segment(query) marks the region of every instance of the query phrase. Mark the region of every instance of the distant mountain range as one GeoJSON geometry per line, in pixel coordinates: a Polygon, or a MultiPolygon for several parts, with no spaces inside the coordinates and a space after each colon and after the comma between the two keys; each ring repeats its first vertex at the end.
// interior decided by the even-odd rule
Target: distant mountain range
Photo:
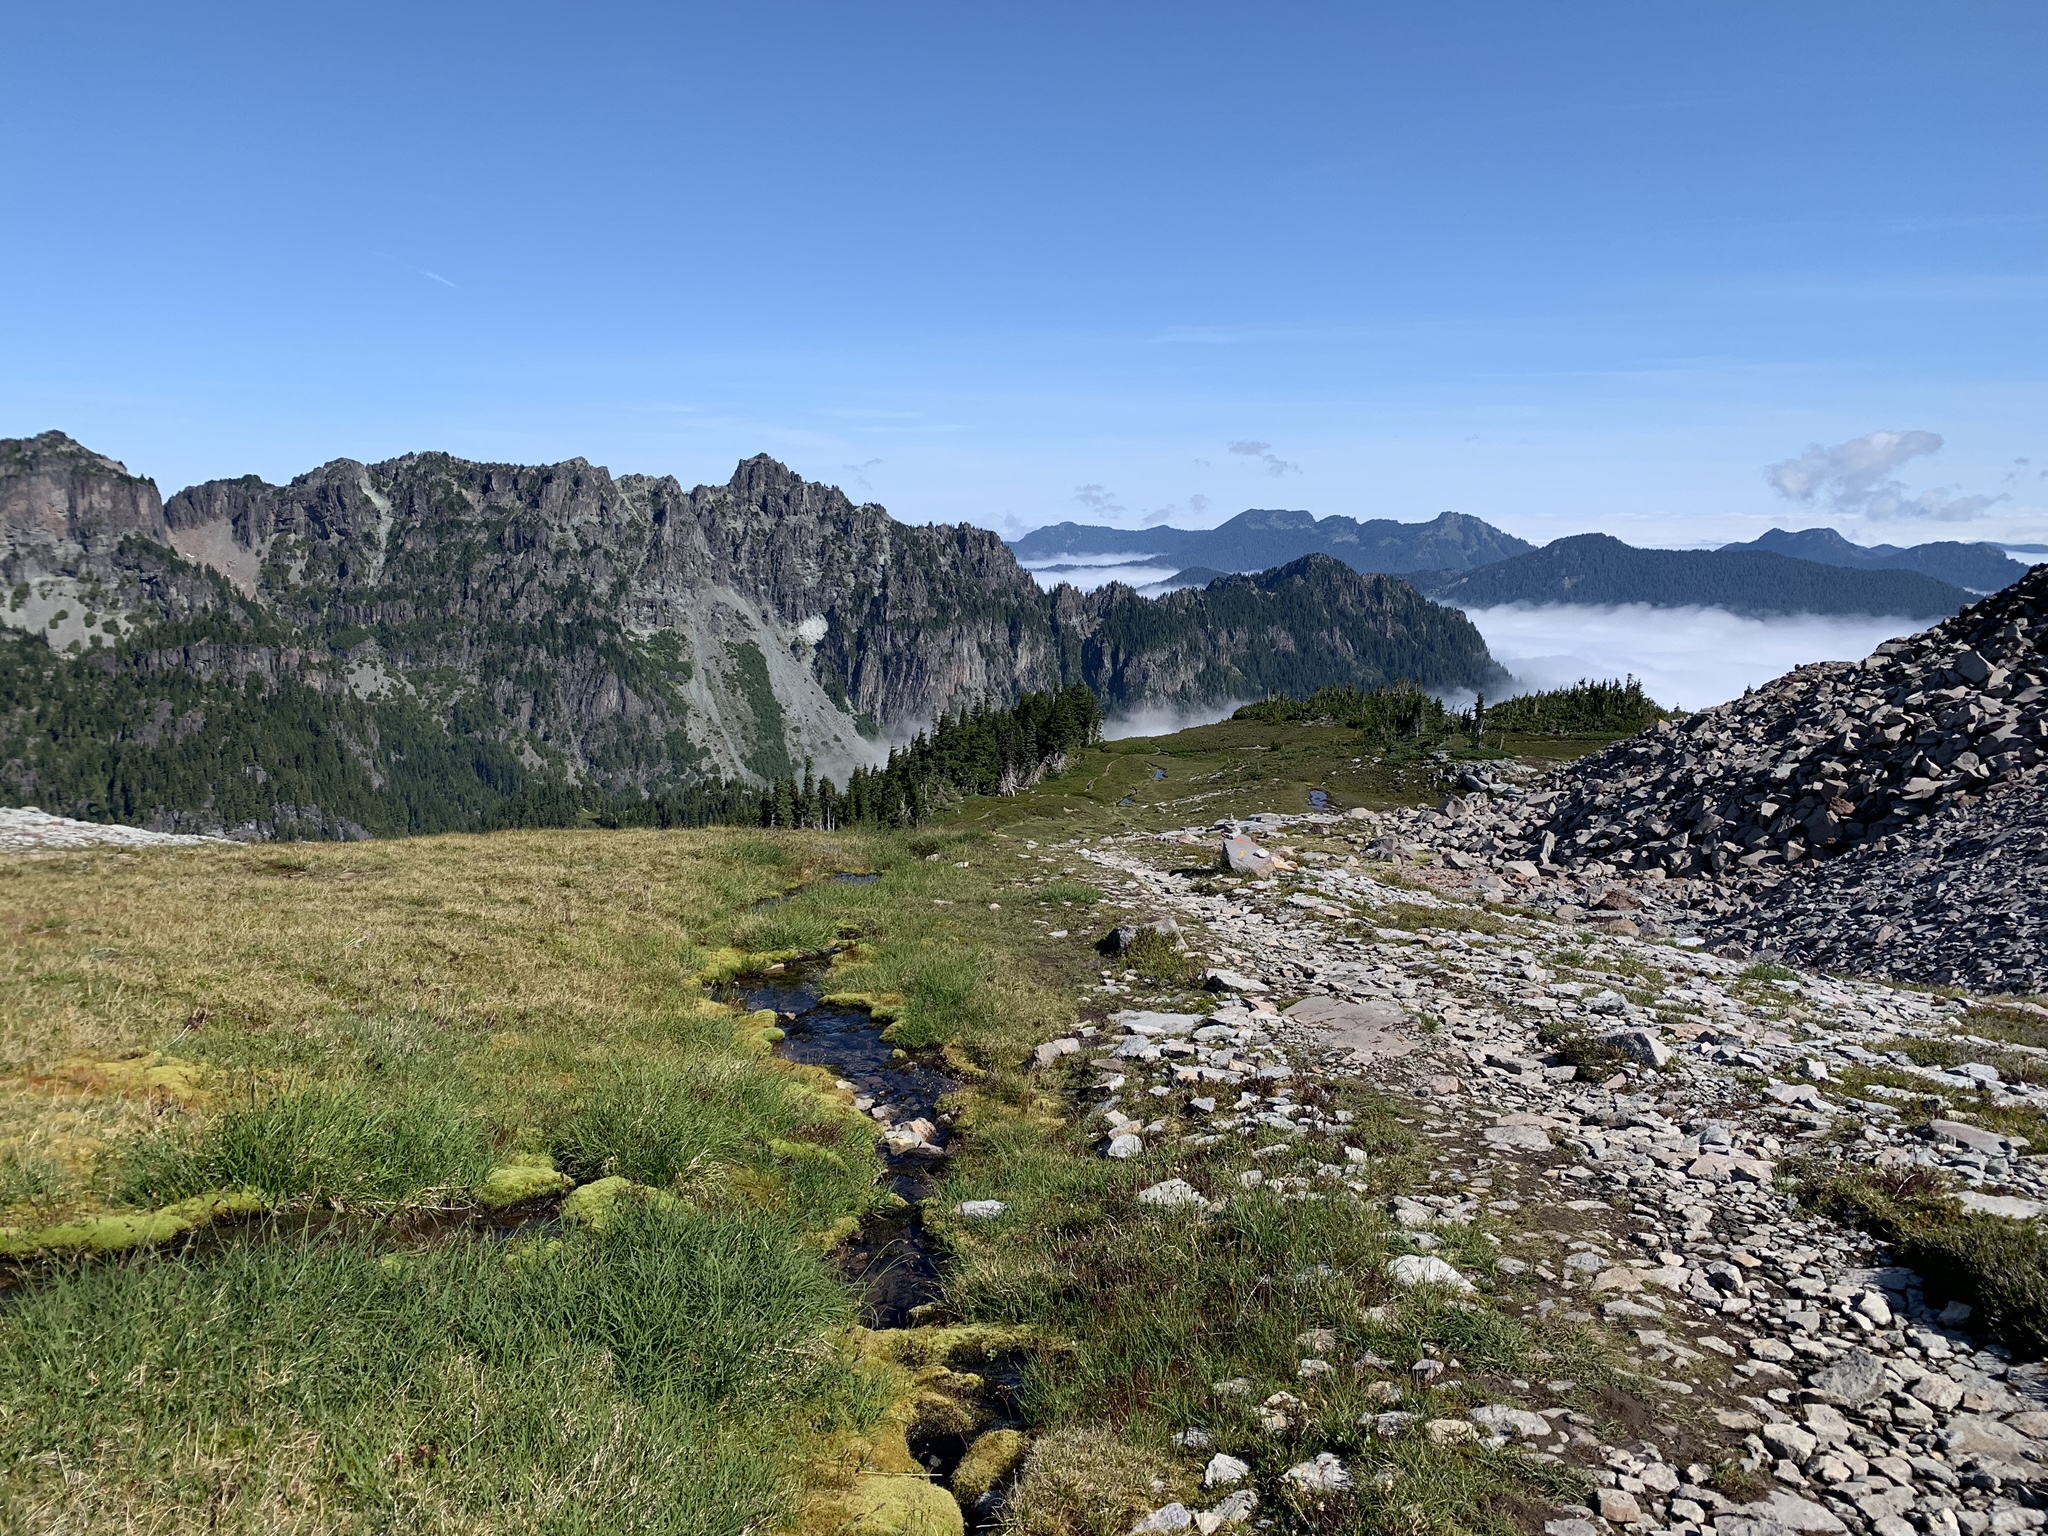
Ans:
{"type": "Polygon", "coordinates": [[[1974,593],[1914,571],[1827,565],[1751,548],[1700,551],[1639,549],[1602,533],[1562,538],[1540,549],[1473,570],[1412,574],[1406,579],[1428,596],[1466,609],[1515,604],[1649,605],[1659,607],[1715,607],[1750,616],[1867,614],[1915,619],[1947,617],[1974,600],[1974,593]]]}
{"type": "Polygon", "coordinates": [[[1587,603],[1722,607],[1745,614],[1866,614],[1919,618],[1952,614],[1976,595],[2003,588],[2030,569],[1996,544],[1944,541],[1912,546],[1857,546],[1832,529],[1771,530],[1758,539],[1712,551],[1638,550],[1606,535],[1575,535],[1539,549],[1476,518],[1448,511],[1420,524],[1315,516],[1305,511],[1252,509],[1208,531],[1163,527],[1132,530],[1068,523],[1039,528],[1010,546],[1044,580],[1087,571],[1098,576],[1114,563],[1180,565],[1174,575],[1140,586],[1147,595],[1203,587],[1225,572],[1254,570],[1313,549],[1365,571],[1403,576],[1425,594],[1462,605],[1587,603]]]}
{"type": "Polygon", "coordinates": [[[1043,592],[994,533],[963,525],[906,525],[758,455],[716,487],[611,472],[580,459],[548,466],[485,464],[424,452],[370,465],[340,458],[278,486],[253,476],[202,483],[163,500],[150,480],[54,432],[0,443],[0,799],[75,815],[245,836],[338,836],[487,827],[574,784],[618,794],[685,795],[722,781],[771,782],[812,762],[838,779],[947,710],[1079,681],[1116,709],[1209,706],[1260,695],[1413,678],[1435,688],[1491,687],[1504,678],[1472,624],[1399,582],[1314,554],[1152,602],[1126,587],[1043,592]]]}
{"type": "Polygon", "coordinates": [[[1528,551],[1533,546],[1476,518],[1449,511],[1416,525],[1383,519],[1360,522],[1344,516],[1317,517],[1303,510],[1251,509],[1210,530],[1193,530],[1164,526],[1133,530],[1067,522],[1038,529],[1011,543],[1012,551],[1026,565],[1043,566],[1063,561],[1099,565],[1116,556],[1143,557],[1181,567],[1204,567],[1227,572],[1261,570],[1314,553],[1326,554],[1360,571],[1386,574],[1472,568],[1528,551]]]}
{"type": "Polygon", "coordinates": [[[1933,542],[1905,548],[1890,545],[1858,546],[1830,528],[1811,528],[1795,532],[1774,528],[1754,541],[1721,546],[1723,551],[1757,550],[1842,568],[1909,570],[1981,594],[2000,590],[2027,573],[2030,566],[2009,558],[2002,547],[1991,543],[1933,542]]]}

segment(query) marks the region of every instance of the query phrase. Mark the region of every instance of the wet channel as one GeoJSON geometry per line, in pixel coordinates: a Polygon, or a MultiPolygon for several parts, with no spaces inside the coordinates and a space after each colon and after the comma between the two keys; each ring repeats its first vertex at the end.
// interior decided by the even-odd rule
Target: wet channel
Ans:
{"type": "Polygon", "coordinates": [[[821,1002],[828,960],[795,961],[779,972],[738,978],[736,989],[746,1007],[776,1011],[786,1037],[775,1049],[785,1059],[830,1070],[853,1090],[857,1103],[885,1132],[899,1132],[885,1151],[891,1189],[906,1202],[900,1212],[871,1219],[842,1254],[847,1278],[862,1292],[864,1325],[873,1328],[907,1327],[912,1310],[940,1299],[939,1273],[922,1228],[922,1203],[931,1194],[933,1175],[946,1156],[947,1130],[940,1117],[938,1100],[957,1085],[946,1075],[913,1059],[896,1060],[896,1047],[880,1038],[883,1027],[864,1009],[821,1002]],[[914,1142],[907,1133],[920,1121],[930,1126],[930,1132],[914,1142]]]}

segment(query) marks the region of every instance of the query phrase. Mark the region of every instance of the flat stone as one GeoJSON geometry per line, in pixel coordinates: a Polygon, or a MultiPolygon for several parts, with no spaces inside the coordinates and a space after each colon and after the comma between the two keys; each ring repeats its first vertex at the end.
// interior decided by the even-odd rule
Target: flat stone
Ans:
{"type": "Polygon", "coordinates": [[[1427,1421],[1423,1426],[1424,1432],[1433,1443],[1446,1446],[1468,1443],[1478,1438],[1477,1430],[1470,1421],[1462,1419],[1439,1418],[1427,1421]]]}
{"type": "Polygon", "coordinates": [[[1554,1149],[1550,1139],[1540,1127],[1529,1125],[1494,1125],[1483,1130],[1482,1137],[1488,1144],[1504,1150],[1523,1152],[1546,1152],[1554,1149]]]}
{"type": "Polygon", "coordinates": [[[1966,1210],[1973,1213],[2017,1220],[2033,1220],[2048,1212],[2048,1203],[2012,1196],[1992,1195],[1974,1191],[1959,1191],[1951,1197],[1966,1210]]]}
{"type": "Polygon", "coordinates": [[[1438,1285],[1463,1293],[1471,1293],[1476,1287],[1449,1263],[1433,1256],[1409,1254],[1397,1256],[1387,1262],[1387,1271],[1391,1279],[1399,1286],[1438,1285]]]}
{"type": "Polygon", "coordinates": [[[1929,1130],[1938,1138],[1991,1155],[2003,1155],[2011,1149],[2012,1143],[2009,1138],[1996,1132],[1953,1120],[1937,1119],[1930,1122],[1929,1130]]]}
{"type": "Polygon", "coordinates": [[[1138,1135],[1128,1132],[1121,1132],[1110,1138],[1106,1150],[1106,1156],[1115,1159],[1130,1159],[1141,1155],[1144,1150],[1144,1143],[1138,1135]]]}
{"type": "Polygon", "coordinates": [[[1475,1423],[1492,1434],[1532,1440],[1548,1439],[1556,1433],[1550,1422],[1537,1413],[1503,1404],[1492,1404],[1472,1410],[1470,1416],[1475,1423]]]}
{"type": "MultiPolygon", "coordinates": [[[[1773,1521],[1786,1529],[1797,1532],[1843,1533],[1847,1528],[1843,1521],[1822,1505],[1779,1489],[1754,1502],[1735,1507],[1735,1514],[1752,1518],[1773,1521]]],[[[1717,1520],[1717,1531],[1722,1528],[1717,1520]]]]}
{"type": "Polygon", "coordinates": [[[2026,1434],[2001,1420],[1982,1414],[1962,1413],[1950,1420],[1943,1441],[1947,1459],[1952,1462],[1968,1457],[1977,1457],[1989,1461],[2028,1467],[2031,1472],[2038,1472],[2030,1456],[2041,1454],[2041,1446],[2026,1434]]]}
{"type": "Polygon", "coordinates": [[[1827,1392],[1851,1407],[1861,1407],[1881,1397],[1885,1390],[1885,1364],[1880,1358],[1862,1349],[1853,1349],[1839,1360],[1813,1373],[1808,1384],[1816,1390],[1827,1392]]]}
{"type": "Polygon", "coordinates": [[[1755,1359],[1776,1363],[1787,1363],[1796,1357],[1790,1345],[1779,1339],[1766,1337],[1751,1340],[1748,1346],[1748,1352],[1755,1359]]]}
{"type": "Polygon", "coordinates": [[[1325,1050],[1349,1050],[1362,1059],[1384,1059],[1409,1055],[1417,1047],[1412,1019],[1402,1008],[1390,1002],[1371,1000],[1347,1002],[1328,997],[1310,997],[1284,1010],[1283,1017],[1318,1031],[1318,1048],[1325,1050]]]}
{"type": "Polygon", "coordinates": [[[1048,1066],[1065,1056],[1078,1054],[1081,1048],[1080,1039],[1072,1037],[1065,1037],[1043,1043],[1036,1047],[1033,1053],[1034,1064],[1040,1067],[1048,1066]]]}

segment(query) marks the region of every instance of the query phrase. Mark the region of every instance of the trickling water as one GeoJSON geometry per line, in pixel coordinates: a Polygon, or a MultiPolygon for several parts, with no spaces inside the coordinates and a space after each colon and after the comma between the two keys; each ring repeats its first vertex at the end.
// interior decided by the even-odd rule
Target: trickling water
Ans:
{"type": "MultiPolygon", "coordinates": [[[[773,1009],[782,1019],[785,1037],[776,1049],[785,1059],[830,1070],[887,1113],[883,1126],[921,1119],[936,1121],[938,1099],[955,1086],[945,1075],[916,1061],[895,1061],[895,1047],[881,1039],[881,1027],[866,1010],[820,1002],[824,962],[812,962],[774,974],[740,978],[737,991],[749,1009],[773,1009]]],[[[908,1203],[900,1213],[871,1220],[843,1255],[849,1278],[863,1290],[864,1324],[877,1328],[905,1327],[912,1309],[939,1299],[938,1270],[923,1232],[920,1206],[930,1192],[932,1168],[944,1155],[945,1129],[934,1130],[927,1147],[886,1154],[893,1191],[908,1203]]]]}

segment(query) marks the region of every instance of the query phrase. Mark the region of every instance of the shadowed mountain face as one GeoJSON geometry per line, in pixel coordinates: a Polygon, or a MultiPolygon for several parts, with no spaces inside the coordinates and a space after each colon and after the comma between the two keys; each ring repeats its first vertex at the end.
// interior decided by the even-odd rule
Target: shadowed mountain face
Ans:
{"type": "Polygon", "coordinates": [[[1509,604],[1646,604],[1659,607],[1713,606],[1749,616],[1800,614],[1862,614],[1916,618],[1943,617],[1957,612],[1972,599],[1965,590],[1909,570],[1840,568],[1756,550],[1679,551],[1638,549],[1602,533],[1560,539],[1541,549],[1474,570],[1419,574],[1411,578],[1417,587],[1440,601],[1481,608],[1509,604]]]}
{"type": "Polygon", "coordinates": [[[1828,527],[1793,531],[1774,528],[1752,542],[1722,546],[1723,551],[1758,550],[1836,567],[1909,570],[1979,594],[2000,590],[2025,575],[2030,566],[2010,558],[2000,546],[1981,542],[1938,541],[1905,548],[1890,545],[1858,546],[1828,527]]]}
{"type": "Polygon", "coordinates": [[[1017,540],[1012,547],[1019,560],[1041,565],[1062,559],[1088,559],[1124,555],[1156,557],[1182,567],[1198,566],[1233,572],[1267,569],[1315,552],[1328,555],[1362,572],[1387,574],[1472,568],[1529,550],[1532,546],[1475,518],[1448,511],[1427,522],[1408,524],[1382,519],[1360,522],[1340,515],[1319,519],[1302,510],[1252,509],[1210,530],[1186,530],[1165,526],[1134,530],[1065,522],[1036,530],[1017,540]]]}
{"type": "Polygon", "coordinates": [[[1447,687],[1480,686],[1497,673],[1475,629],[1398,582],[1371,579],[1323,558],[1154,603],[1123,587],[1042,593],[995,534],[968,526],[907,526],[758,456],[718,487],[610,472],[579,459],[544,467],[480,464],[428,452],[370,465],[338,459],[279,487],[251,477],[195,485],[160,504],[155,485],[58,434],[0,444],[0,581],[0,756],[5,795],[76,814],[266,835],[475,826],[495,805],[553,780],[664,794],[717,778],[774,779],[810,761],[838,778],[953,707],[1084,681],[1111,707],[1212,704],[1297,685],[1416,677],[1447,687]]]}

